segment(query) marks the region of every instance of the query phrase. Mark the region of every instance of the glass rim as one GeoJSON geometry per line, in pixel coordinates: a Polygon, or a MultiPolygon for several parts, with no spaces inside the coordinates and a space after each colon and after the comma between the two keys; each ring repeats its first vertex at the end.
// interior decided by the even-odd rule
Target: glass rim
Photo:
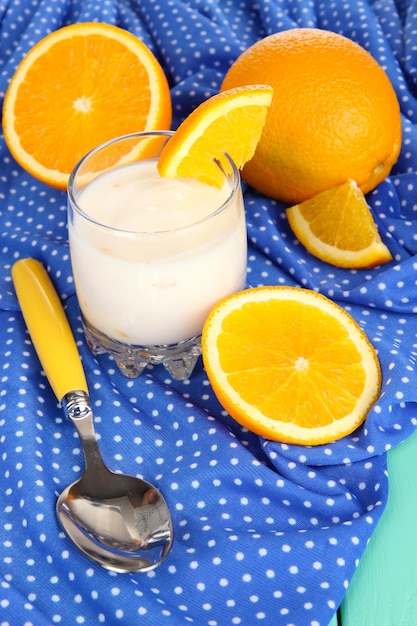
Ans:
{"type": "MultiPolygon", "coordinates": [[[[184,232],[188,229],[194,228],[209,221],[225,211],[229,207],[239,191],[241,187],[241,180],[239,171],[233,160],[227,152],[223,153],[231,168],[231,175],[233,178],[233,184],[227,197],[217,208],[204,217],[181,227],[146,231],[122,229],[104,223],[94,218],[84,211],[78,204],[73,192],[76,177],[80,169],[87,160],[102,150],[116,143],[136,138],[147,137],[152,136],[157,137],[165,136],[168,138],[173,137],[174,131],[168,130],[155,130],[151,131],[141,131],[122,135],[104,142],[87,152],[76,164],[70,174],[67,187],[67,195],[70,206],[77,214],[89,222],[94,225],[122,235],[129,235],[154,236],[184,232]]],[[[228,174],[224,171],[219,160],[213,159],[227,180],[228,174]]],[[[122,167],[130,165],[128,162],[120,166],[122,167]]]]}

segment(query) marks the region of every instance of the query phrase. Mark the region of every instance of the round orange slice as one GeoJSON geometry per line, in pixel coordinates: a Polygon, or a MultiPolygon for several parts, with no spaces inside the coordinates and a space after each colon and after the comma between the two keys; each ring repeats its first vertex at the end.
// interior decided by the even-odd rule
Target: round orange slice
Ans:
{"type": "Polygon", "coordinates": [[[226,152],[240,169],[253,155],[262,132],[273,95],[273,89],[267,85],[250,85],[229,90],[213,96],[197,107],[180,125],[161,153],[158,164],[159,174],[164,177],[176,177],[195,178],[212,185],[221,186],[224,179],[215,161],[220,161],[225,168],[227,164],[223,159],[226,152]]]}
{"type": "Polygon", "coordinates": [[[81,157],[101,143],[121,135],[144,130],[170,129],[172,113],[169,85],[160,64],[145,44],[128,31],[108,24],[92,22],[76,24],[59,29],[38,42],[28,53],[18,67],[7,89],[3,109],[3,127],[6,143],[17,162],[35,177],[54,187],[65,190],[70,172],[81,157]]]}
{"type": "Polygon", "coordinates": [[[370,209],[362,192],[354,180],[348,180],[343,184],[320,193],[312,198],[290,208],[286,210],[289,223],[297,238],[311,254],[322,260],[339,267],[348,268],[369,268],[383,264],[391,260],[392,256],[387,246],[383,243],[379,234],[370,209]]]}
{"type": "Polygon", "coordinates": [[[259,287],[240,292],[223,300],[215,306],[209,315],[203,328],[202,341],[203,360],[210,383],[220,403],[236,421],[248,429],[269,439],[290,443],[313,445],[331,442],[353,432],[365,419],[370,409],[379,396],[381,384],[381,370],[375,350],[355,320],[341,307],[326,297],[310,290],[293,287],[259,287]]]}

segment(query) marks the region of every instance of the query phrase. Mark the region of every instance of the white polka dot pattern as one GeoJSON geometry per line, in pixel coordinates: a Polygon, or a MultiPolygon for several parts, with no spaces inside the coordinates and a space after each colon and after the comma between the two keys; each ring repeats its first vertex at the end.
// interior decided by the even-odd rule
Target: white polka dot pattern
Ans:
{"type": "Polygon", "coordinates": [[[318,27],[341,32],[365,46],[385,68],[397,91],[403,115],[404,138],[402,152],[391,176],[368,197],[382,235],[396,259],[382,268],[366,271],[337,270],[311,257],[296,243],[286,223],[283,206],[246,188],[245,195],[250,239],[248,285],[296,284],[324,293],[345,306],[359,322],[378,351],[383,371],[383,391],[362,429],[336,443],[312,448],[284,445],[261,439],[238,426],[218,405],[200,363],[190,382],[176,383],[161,368],[150,369],[134,382],[123,378],[106,355],[95,359],[85,346],[71,274],[67,244],[65,195],[37,182],[17,166],[0,138],[0,316],[0,413],[1,495],[0,502],[1,572],[0,623],[4,626],[106,624],[241,626],[326,626],[339,605],[387,500],[386,452],[416,430],[417,284],[417,102],[416,4],[390,0],[378,2],[355,1],[267,0],[252,3],[235,0],[118,0],[16,0],[0,4],[0,98],[19,60],[36,41],[58,27],[77,21],[99,20],[117,24],[137,34],[159,57],[172,86],[175,126],[194,106],[218,90],[228,66],[246,47],[265,35],[296,26],[318,27]],[[94,405],[96,427],[106,461],[114,469],[142,475],[159,485],[172,509],[176,543],[163,566],[148,574],[118,575],[96,567],[77,552],[59,529],[54,510],[57,494],[82,471],[82,453],[72,425],[63,419],[28,338],[9,275],[13,261],[24,256],[35,256],[46,264],[63,300],[82,355],[94,405]]]}

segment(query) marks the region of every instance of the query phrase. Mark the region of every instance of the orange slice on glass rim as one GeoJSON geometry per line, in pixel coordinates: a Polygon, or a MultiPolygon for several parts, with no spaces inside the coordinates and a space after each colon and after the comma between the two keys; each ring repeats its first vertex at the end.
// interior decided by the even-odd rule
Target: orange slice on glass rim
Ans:
{"type": "Polygon", "coordinates": [[[55,31],[37,43],[28,53],[18,67],[7,89],[3,107],[3,127],[6,143],[17,162],[35,177],[54,187],[65,190],[70,172],[82,156],[101,143],[121,135],[139,131],[170,128],[172,115],[171,100],[168,82],[158,61],[145,44],[135,36],[122,28],[103,23],[90,22],[74,24],[55,31]]]}
{"type": "Polygon", "coordinates": [[[161,176],[193,178],[212,185],[222,186],[223,178],[215,160],[221,161],[225,165],[223,159],[225,152],[229,155],[239,169],[253,156],[264,126],[268,110],[272,100],[273,90],[269,85],[248,85],[248,86],[231,89],[215,95],[202,103],[182,122],[162,151],[158,163],[158,170],[161,176]]]}
{"type": "Polygon", "coordinates": [[[254,432],[269,439],[290,443],[313,445],[331,442],[353,432],[365,419],[370,409],[379,396],[381,384],[381,370],[376,352],[363,331],[347,311],[326,297],[310,290],[293,287],[261,287],[246,290],[228,297],[217,304],[207,318],[202,335],[202,351],[205,368],[215,394],[226,411],[241,425],[254,432]]]}

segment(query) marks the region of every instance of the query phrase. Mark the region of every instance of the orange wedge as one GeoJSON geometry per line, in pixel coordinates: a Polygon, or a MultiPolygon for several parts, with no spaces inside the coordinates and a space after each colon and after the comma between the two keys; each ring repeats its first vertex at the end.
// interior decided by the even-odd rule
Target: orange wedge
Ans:
{"type": "Polygon", "coordinates": [[[342,308],[324,296],[312,291],[293,287],[259,287],[237,293],[223,300],[214,307],[204,325],[202,337],[202,355],[208,378],[219,401],[234,419],[248,429],[269,439],[290,443],[313,445],[331,442],[353,432],[365,419],[371,407],[379,396],[381,384],[381,370],[375,350],[355,320],[342,308]]]}
{"type": "Polygon", "coordinates": [[[151,51],[135,36],[123,29],[110,25],[96,22],[74,24],[51,33],[32,48],[18,67],[8,87],[3,106],[3,127],[6,143],[17,162],[38,179],[60,189],[66,189],[69,174],[79,159],[91,149],[103,142],[123,134],[145,130],[170,128],[172,112],[168,83],[161,67],[151,51]]]}
{"type": "Polygon", "coordinates": [[[338,267],[349,268],[369,268],[383,264],[391,260],[392,256],[386,245],[382,241],[365,198],[355,181],[349,179],[346,183],[322,192],[309,199],[286,210],[289,223],[295,235],[310,253],[320,259],[338,267]]]}
{"type": "Polygon", "coordinates": [[[212,97],[204,102],[189,115],[178,128],[161,153],[158,164],[158,169],[161,176],[195,178],[212,185],[221,186],[224,180],[214,159],[218,160],[227,168],[226,162],[222,159],[226,152],[240,169],[253,155],[262,132],[274,91],[269,85],[251,85],[225,91],[212,97]]]}

